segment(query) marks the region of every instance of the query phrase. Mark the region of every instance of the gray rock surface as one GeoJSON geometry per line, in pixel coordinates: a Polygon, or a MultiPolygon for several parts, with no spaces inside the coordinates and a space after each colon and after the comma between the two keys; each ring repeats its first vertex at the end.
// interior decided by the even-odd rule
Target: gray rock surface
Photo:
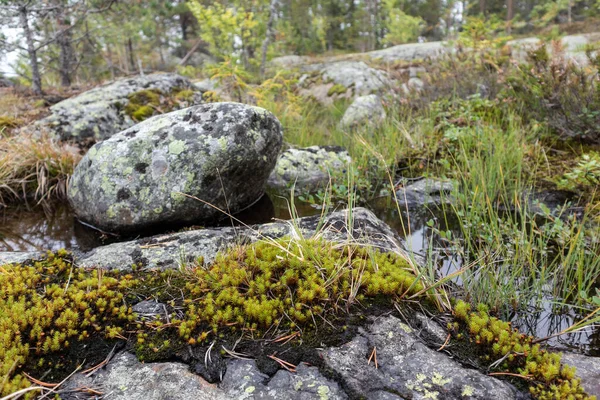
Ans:
{"type": "Polygon", "coordinates": [[[300,90],[300,94],[307,97],[312,97],[324,104],[331,104],[335,99],[344,98],[352,98],[370,94],[382,92],[386,89],[392,86],[392,81],[386,72],[381,70],[370,67],[363,61],[338,61],[305,65],[301,69],[310,74],[302,80],[300,90]],[[336,86],[345,88],[345,90],[337,90],[336,86]]]}
{"type": "Polygon", "coordinates": [[[370,95],[362,96],[355,99],[345,112],[340,122],[340,127],[345,128],[363,125],[376,125],[386,118],[386,113],[383,107],[381,98],[378,95],[372,94],[370,95]]]}
{"type": "Polygon", "coordinates": [[[189,367],[185,364],[172,362],[143,364],[139,362],[134,355],[124,352],[117,354],[108,364],[97,373],[90,377],[80,373],[72,377],[63,388],[66,393],[60,395],[63,400],[87,399],[95,397],[74,389],[85,387],[93,389],[106,395],[106,399],[119,400],[223,400],[232,398],[215,386],[210,384],[199,376],[189,371],[189,367]]]}
{"type": "Polygon", "coordinates": [[[297,366],[295,374],[281,369],[271,378],[261,373],[253,360],[235,360],[229,363],[224,379],[220,386],[231,398],[242,399],[287,400],[302,400],[321,399],[336,400],[347,399],[346,394],[342,391],[337,383],[324,378],[316,367],[309,367],[302,363],[297,366]]]}
{"type": "Polygon", "coordinates": [[[311,57],[305,56],[291,55],[282,56],[273,58],[269,63],[270,67],[278,70],[283,69],[291,69],[296,68],[309,62],[311,57]]]}
{"type": "Polygon", "coordinates": [[[166,224],[179,224],[211,221],[223,214],[214,207],[235,213],[249,206],[262,196],[266,181],[274,166],[282,144],[281,126],[278,120],[266,110],[236,103],[211,103],[156,116],[93,146],[77,166],[69,184],[69,200],[77,216],[83,221],[106,231],[137,231],[166,224]],[[213,206],[185,196],[181,193],[199,198],[213,206]]]}
{"type": "Polygon", "coordinates": [[[369,399],[465,399],[517,399],[523,396],[512,386],[495,378],[487,376],[478,371],[465,368],[445,354],[430,349],[417,339],[412,329],[393,316],[379,318],[367,329],[363,330],[350,342],[340,347],[330,348],[323,351],[322,356],[327,367],[339,374],[346,393],[369,399]],[[375,347],[377,352],[377,368],[372,361],[369,365],[367,360],[375,347]]]}
{"type": "Polygon", "coordinates": [[[420,59],[433,58],[452,50],[446,46],[444,42],[426,42],[424,43],[412,43],[394,46],[385,49],[368,52],[364,54],[367,57],[374,60],[380,60],[386,62],[408,61],[420,59]]]}
{"type": "Polygon", "coordinates": [[[600,398],[600,357],[592,357],[571,353],[563,353],[562,360],[563,363],[576,367],[577,371],[575,375],[581,379],[583,388],[586,390],[587,394],[600,398]]]}
{"type": "MultiPolygon", "coordinates": [[[[129,102],[128,96],[139,91],[149,89],[155,89],[166,95],[184,89],[196,90],[187,78],[175,74],[163,73],[157,73],[138,77],[121,79],[109,84],[100,86],[58,103],[50,108],[51,114],[47,117],[37,122],[31,127],[26,128],[49,133],[62,140],[83,143],[104,140],[121,131],[136,124],[126,113],[124,109],[129,102]]],[[[189,102],[182,102],[181,106],[185,107],[201,102],[201,96],[197,95],[189,102]]]]}
{"type": "MultiPolygon", "coordinates": [[[[128,242],[116,243],[96,248],[90,252],[78,255],[77,265],[88,268],[99,267],[98,268],[128,270],[135,263],[147,268],[176,268],[186,263],[195,261],[199,257],[203,257],[206,263],[213,261],[218,252],[233,244],[253,242],[265,237],[275,238],[298,234],[291,222],[277,222],[255,226],[251,228],[233,227],[205,229],[160,235],[128,242]]],[[[336,212],[325,217],[320,232],[325,239],[338,241],[347,239],[351,233],[355,241],[367,243],[387,251],[403,252],[402,242],[390,227],[377,218],[372,212],[364,208],[354,208],[351,213],[347,210],[336,212]],[[352,229],[348,229],[350,214],[352,218],[352,229]]],[[[295,221],[304,237],[309,237],[315,234],[320,225],[318,216],[301,218],[295,221]]]]}
{"type": "Polygon", "coordinates": [[[0,254],[0,265],[6,264],[17,263],[21,263],[25,262],[29,260],[35,260],[40,259],[44,257],[46,253],[33,251],[29,252],[22,252],[14,251],[16,252],[6,251],[2,251],[0,254]]]}
{"type": "Polygon", "coordinates": [[[450,201],[453,188],[453,184],[450,182],[445,182],[433,179],[426,178],[407,185],[397,191],[396,196],[399,204],[401,208],[408,208],[408,209],[431,205],[438,205],[444,202],[450,201]]]}
{"type": "Polygon", "coordinates": [[[288,149],[282,153],[269,177],[267,184],[271,189],[279,189],[290,188],[293,184],[298,189],[304,188],[313,189],[320,186],[325,187],[329,181],[330,176],[337,174],[344,173],[351,162],[351,158],[346,150],[340,147],[334,146],[311,146],[311,147],[296,149],[288,149]]]}
{"type": "MultiPolygon", "coordinates": [[[[600,33],[589,33],[587,34],[563,36],[560,40],[564,50],[564,55],[567,60],[573,60],[580,64],[586,65],[589,61],[584,50],[586,45],[591,44],[600,40],[600,33]]],[[[533,37],[531,38],[526,38],[509,41],[507,44],[512,50],[513,57],[520,61],[526,60],[527,51],[537,47],[543,42],[538,38],[533,37]]],[[[547,46],[548,51],[552,52],[552,46],[547,46]]]]}

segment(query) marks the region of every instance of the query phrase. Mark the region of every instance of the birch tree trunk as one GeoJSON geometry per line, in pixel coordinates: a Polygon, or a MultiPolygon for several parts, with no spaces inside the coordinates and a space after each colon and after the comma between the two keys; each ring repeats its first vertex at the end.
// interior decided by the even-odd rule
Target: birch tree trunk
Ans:
{"type": "Polygon", "coordinates": [[[33,33],[29,25],[29,12],[26,6],[22,6],[19,10],[19,18],[21,29],[23,29],[25,36],[28,56],[29,56],[32,75],[32,89],[35,94],[43,94],[42,87],[41,78],[37,56],[37,50],[34,42],[33,33]]]}
{"type": "Polygon", "coordinates": [[[267,29],[265,38],[262,44],[261,54],[260,75],[261,77],[265,75],[266,59],[268,47],[274,36],[275,36],[274,25],[277,12],[277,4],[278,0],[271,0],[269,10],[269,18],[267,24],[267,29]]]}

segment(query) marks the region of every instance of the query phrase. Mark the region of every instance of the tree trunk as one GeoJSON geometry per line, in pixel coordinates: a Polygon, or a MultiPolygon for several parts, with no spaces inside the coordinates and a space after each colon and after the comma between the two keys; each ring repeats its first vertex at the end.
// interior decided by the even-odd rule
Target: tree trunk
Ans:
{"type": "Polygon", "coordinates": [[[131,38],[128,38],[127,45],[127,50],[129,58],[129,66],[128,71],[135,71],[136,69],[136,64],[134,58],[133,43],[131,38]]]}
{"type": "Polygon", "coordinates": [[[486,3],[485,0],[479,0],[479,4],[480,14],[484,15],[485,16],[486,7],[486,3]]]}
{"type": "Polygon", "coordinates": [[[19,18],[21,27],[25,34],[28,56],[29,56],[32,75],[32,88],[34,93],[39,95],[43,93],[41,79],[37,57],[37,51],[34,44],[33,33],[30,28],[28,18],[28,8],[24,6],[19,9],[19,18]]]}
{"type": "Polygon", "coordinates": [[[55,18],[57,31],[56,36],[56,40],[60,50],[59,59],[59,72],[61,80],[61,86],[66,87],[71,86],[74,63],[74,53],[72,37],[72,33],[70,28],[70,24],[62,6],[60,0],[56,1],[55,18]]]}
{"type": "Polygon", "coordinates": [[[511,28],[512,20],[514,16],[514,0],[507,0],[507,21],[506,30],[508,34],[511,34],[511,28]]]}
{"type": "Polygon", "coordinates": [[[269,18],[267,24],[266,36],[262,44],[261,54],[260,75],[262,77],[264,77],[266,64],[266,59],[268,47],[271,41],[275,35],[274,29],[274,25],[277,12],[277,6],[278,0],[271,0],[269,10],[269,18]]]}

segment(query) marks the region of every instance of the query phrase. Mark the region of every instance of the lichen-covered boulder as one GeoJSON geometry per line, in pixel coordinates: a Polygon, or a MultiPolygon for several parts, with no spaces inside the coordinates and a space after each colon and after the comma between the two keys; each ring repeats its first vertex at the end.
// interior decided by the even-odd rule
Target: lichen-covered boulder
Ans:
{"type": "Polygon", "coordinates": [[[157,73],[138,77],[121,79],[109,84],[100,86],[58,103],[50,108],[51,114],[26,129],[34,131],[47,133],[64,141],[69,141],[82,144],[104,140],[144,119],[164,111],[187,107],[201,102],[201,95],[198,89],[186,78],[176,74],[164,73],[157,73]]]}
{"type": "Polygon", "coordinates": [[[249,206],[262,196],[266,181],[274,166],[282,144],[282,132],[280,122],[267,110],[236,103],[213,103],[196,106],[151,118],[108,139],[93,146],[77,166],[69,184],[69,200],[78,218],[90,224],[106,231],[136,231],[168,224],[207,223],[224,214],[216,208],[235,213],[249,206]],[[193,199],[185,195],[194,196],[201,200],[193,199]]]}
{"type": "Polygon", "coordinates": [[[346,169],[351,162],[351,158],[346,150],[338,146],[311,146],[311,147],[296,149],[288,149],[278,159],[274,169],[268,179],[268,187],[272,189],[280,189],[289,188],[293,186],[298,189],[314,189],[320,186],[325,186],[328,182],[331,176],[338,174],[345,174],[346,169]]]}
{"type": "Polygon", "coordinates": [[[344,114],[339,124],[341,128],[346,128],[353,127],[364,124],[374,125],[379,123],[386,118],[386,113],[383,107],[381,98],[374,94],[359,97],[350,105],[344,114]]]}
{"type": "Polygon", "coordinates": [[[324,63],[305,65],[301,69],[308,74],[303,76],[299,82],[300,89],[299,93],[304,96],[313,98],[323,104],[331,104],[335,99],[348,98],[348,99],[370,94],[382,92],[392,86],[392,81],[386,72],[378,69],[373,68],[361,61],[337,61],[324,63]]]}

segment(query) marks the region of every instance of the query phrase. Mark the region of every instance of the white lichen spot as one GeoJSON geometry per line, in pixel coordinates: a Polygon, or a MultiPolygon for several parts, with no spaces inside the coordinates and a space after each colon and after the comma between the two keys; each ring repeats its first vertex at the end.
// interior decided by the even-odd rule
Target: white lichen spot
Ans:
{"type": "Polygon", "coordinates": [[[250,386],[245,389],[245,392],[251,394],[249,393],[253,393],[256,389],[255,386],[250,386]]]}
{"type": "Polygon", "coordinates": [[[294,385],[294,390],[298,391],[302,388],[303,384],[303,382],[301,381],[297,381],[294,385]]]}
{"type": "Polygon", "coordinates": [[[474,393],[475,389],[471,386],[467,385],[466,384],[463,388],[461,395],[463,397],[471,397],[474,393]]]}
{"type": "Polygon", "coordinates": [[[399,326],[404,332],[408,333],[412,333],[413,330],[407,325],[403,323],[401,323],[400,321],[399,326]]]}
{"type": "Polygon", "coordinates": [[[394,333],[391,331],[387,333],[389,334],[387,335],[389,339],[392,339],[394,337],[394,333]]]}

